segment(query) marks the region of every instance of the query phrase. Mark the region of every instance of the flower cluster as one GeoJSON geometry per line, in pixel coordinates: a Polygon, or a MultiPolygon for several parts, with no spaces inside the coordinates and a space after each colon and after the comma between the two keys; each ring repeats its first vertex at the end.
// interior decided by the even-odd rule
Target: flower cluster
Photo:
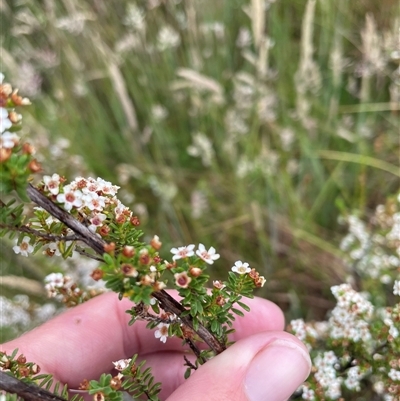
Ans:
{"type": "Polygon", "coordinates": [[[28,257],[28,254],[32,253],[34,250],[34,248],[30,243],[31,238],[28,236],[24,236],[20,242],[16,239],[16,244],[13,248],[14,252],[23,256],[28,257]]]}
{"type": "Polygon", "coordinates": [[[2,173],[2,191],[8,192],[14,188],[23,198],[28,177],[33,173],[40,171],[41,167],[39,163],[31,157],[35,151],[34,147],[30,144],[22,141],[20,136],[16,133],[21,129],[22,116],[16,112],[16,107],[28,105],[30,104],[29,98],[23,98],[18,95],[18,90],[12,88],[11,84],[4,82],[4,75],[0,72],[0,161],[2,173]],[[18,158],[12,157],[13,154],[18,155],[18,158]]]}
{"type": "Polygon", "coordinates": [[[45,277],[44,281],[47,294],[49,298],[54,298],[58,299],[62,302],[69,307],[75,306],[88,300],[102,293],[104,289],[96,289],[84,290],[80,289],[74,281],[68,276],[66,276],[61,273],[51,273],[45,277]]]}
{"type": "Polygon", "coordinates": [[[25,356],[21,353],[17,358],[18,350],[15,350],[10,356],[5,353],[0,351],[0,371],[12,373],[13,377],[24,379],[29,379],[38,374],[41,370],[40,366],[35,363],[28,362],[25,356]]]}
{"type": "Polygon", "coordinates": [[[368,342],[371,338],[371,334],[369,330],[369,320],[371,319],[373,311],[373,305],[359,293],[353,290],[349,284],[341,284],[343,285],[331,287],[331,291],[337,300],[337,306],[332,310],[330,320],[329,318],[330,330],[330,336],[334,339],[349,339],[355,342],[361,341],[368,342]]]}
{"type": "Polygon", "coordinates": [[[43,176],[44,186],[44,190],[56,196],[56,201],[61,204],[65,210],[70,211],[74,208],[81,212],[88,212],[88,218],[94,227],[92,229],[96,231],[96,224],[92,220],[101,222],[97,225],[101,227],[101,223],[104,219],[101,213],[108,204],[114,204],[116,217],[122,218],[127,213],[127,217],[131,217],[131,213],[115,196],[119,188],[111,183],[100,178],[94,179],[90,177],[88,178],[78,177],[68,185],[60,186],[65,180],[61,178],[57,173],[50,176],[43,176]]]}
{"type": "MultiPolygon", "coordinates": [[[[400,197],[390,200],[386,206],[378,206],[374,215],[368,225],[363,223],[358,217],[351,216],[346,220],[349,224],[349,233],[342,242],[342,247],[350,256],[349,272],[358,274],[358,282],[370,290],[358,293],[349,283],[333,286],[331,290],[337,304],[330,313],[327,321],[306,323],[301,319],[291,320],[289,330],[305,343],[311,354],[314,366],[312,373],[305,384],[299,388],[302,398],[311,401],[343,399],[350,392],[360,393],[370,391],[368,399],[372,399],[372,391],[379,400],[398,401],[400,394],[400,304],[396,298],[400,293],[400,281],[398,273],[399,241],[400,236],[398,226],[398,208],[400,197]],[[378,282],[382,285],[383,291],[379,292],[378,282]],[[394,302],[393,306],[384,306],[394,302]]],[[[348,282],[356,282],[353,277],[349,276],[348,282]]]]}
{"type": "Polygon", "coordinates": [[[349,231],[340,244],[341,249],[347,253],[349,257],[347,258],[349,265],[356,270],[356,272],[364,277],[378,280],[384,284],[392,282],[393,272],[400,267],[400,248],[399,244],[400,230],[400,195],[395,199],[389,199],[386,204],[382,204],[377,206],[369,224],[367,224],[355,214],[345,217],[342,221],[348,225],[349,231]]]}

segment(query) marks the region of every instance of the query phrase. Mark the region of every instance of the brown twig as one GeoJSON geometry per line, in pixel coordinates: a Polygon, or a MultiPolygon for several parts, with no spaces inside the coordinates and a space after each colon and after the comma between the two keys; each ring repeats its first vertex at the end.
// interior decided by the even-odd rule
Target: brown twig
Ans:
{"type": "Polygon", "coordinates": [[[104,253],[104,245],[107,243],[93,233],[70,214],[62,209],[34,187],[30,184],[28,184],[27,193],[31,200],[62,222],[69,228],[77,234],[79,239],[84,242],[96,252],[101,255],[104,253]]]}
{"type": "Polygon", "coordinates": [[[54,394],[33,384],[29,384],[22,381],[13,377],[2,371],[0,371],[0,388],[5,391],[9,393],[13,393],[24,399],[28,401],[66,401],[65,399],[54,394]]]}
{"type": "Polygon", "coordinates": [[[18,226],[18,227],[0,223],[0,228],[5,228],[11,231],[23,232],[25,233],[32,234],[40,238],[51,241],[77,241],[81,240],[81,237],[76,235],[56,235],[45,233],[27,226],[18,226]]]}
{"type": "Polygon", "coordinates": [[[189,360],[186,356],[184,356],[185,364],[185,366],[187,366],[191,368],[193,370],[197,370],[197,367],[190,361],[189,360]]]}

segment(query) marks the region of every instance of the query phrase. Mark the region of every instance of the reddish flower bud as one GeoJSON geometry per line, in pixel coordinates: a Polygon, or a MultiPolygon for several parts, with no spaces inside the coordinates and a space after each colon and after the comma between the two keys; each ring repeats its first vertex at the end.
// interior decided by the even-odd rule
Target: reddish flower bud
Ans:
{"type": "Polygon", "coordinates": [[[35,159],[34,159],[30,161],[28,165],[28,169],[33,173],[34,173],[38,172],[42,170],[41,164],[35,159]]]}
{"type": "Polygon", "coordinates": [[[132,216],[130,219],[131,224],[135,226],[141,225],[140,224],[140,222],[138,217],[136,216],[132,216]]]}
{"type": "Polygon", "coordinates": [[[18,89],[15,89],[12,93],[10,97],[12,101],[13,101],[15,105],[20,105],[21,100],[22,102],[22,97],[18,95],[18,89]]]}
{"type": "Polygon", "coordinates": [[[135,267],[131,265],[126,263],[121,266],[121,270],[124,275],[130,277],[136,277],[138,276],[138,272],[136,268],[135,267]]]}
{"type": "Polygon", "coordinates": [[[104,271],[98,268],[97,268],[95,269],[94,269],[90,275],[95,281],[98,281],[102,279],[104,275],[104,271]]]}
{"type": "Polygon", "coordinates": [[[153,289],[155,292],[160,291],[166,288],[166,284],[163,282],[156,281],[153,285],[153,289]]]}
{"type": "Polygon", "coordinates": [[[256,280],[259,276],[259,274],[253,267],[249,273],[248,272],[249,277],[250,277],[254,280],[256,280]]]}
{"type": "Polygon", "coordinates": [[[40,373],[41,369],[40,366],[34,363],[31,367],[31,372],[32,374],[36,374],[40,373]]]}
{"type": "Polygon", "coordinates": [[[117,375],[110,380],[110,387],[115,390],[119,390],[121,388],[122,382],[121,380],[117,375]]]}
{"type": "Polygon", "coordinates": [[[132,246],[124,246],[122,253],[125,257],[130,258],[134,256],[135,254],[135,248],[132,246]]]}
{"type": "Polygon", "coordinates": [[[146,276],[141,277],[140,282],[141,285],[148,286],[152,285],[154,283],[154,279],[148,275],[144,275],[146,276]]]}
{"type": "Polygon", "coordinates": [[[19,364],[23,364],[22,365],[26,363],[26,358],[22,353],[17,359],[17,363],[19,364]]]}
{"type": "Polygon", "coordinates": [[[117,215],[115,220],[117,220],[115,221],[119,224],[123,224],[126,220],[126,216],[123,214],[121,213],[117,215]]]}
{"type": "Polygon", "coordinates": [[[213,287],[219,290],[223,289],[226,286],[220,281],[216,280],[214,281],[213,282],[213,287]]]}
{"type": "Polygon", "coordinates": [[[254,280],[254,282],[255,286],[259,288],[264,286],[264,285],[266,281],[266,280],[263,276],[259,276],[258,278],[254,280]]]}
{"type": "Polygon", "coordinates": [[[220,296],[217,296],[216,300],[216,304],[220,306],[223,306],[226,302],[224,298],[225,297],[223,297],[219,295],[220,296]]]}
{"type": "Polygon", "coordinates": [[[201,269],[197,267],[192,267],[189,270],[189,272],[193,277],[197,277],[201,275],[202,273],[202,269],[201,269]]]}
{"type": "Polygon", "coordinates": [[[162,242],[160,242],[159,237],[156,235],[155,235],[150,242],[150,244],[155,250],[159,250],[161,248],[162,244],[162,242]]]}
{"type": "Polygon", "coordinates": [[[90,389],[90,384],[88,380],[86,379],[85,379],[79,384],[78,389],[80,390],[82,390],[86,391],[90,389]]]}
{"type": "Polygon", "coordinates": [[[79,180],[76,184],[78,189],[82,189],[86,187],[87,183],[88,182],[84,179],[79,180]]]}
{"type": "Polygon", "coordinates": [[[145,252],[144,252],[140,254],[139,259],[140,263],[143,265],[148,265],[150,263],[151,259],[149,254],[145,252]]]}
{"type": "Polygon", "coordinates": [[[133,376],[135,376],[137,371],[137,368],[135,364],[132,364],[131,369],[130,367],[130,372],[131,372],[133,376]]]}
{"type": "Polygon", "coordinates": [[[10,111],[8,115],[9,120],[14,124],[17,124],[21,119],[21,115],[20,115],[14,111],[10,111]]]}
{"type": "Polygon", "coordinates": [[[0,163],[3,162],[7,161],[10,157],[12,153],[12,149],[1,147],[0,148],[0,163]]]}
{"type": "MultiPolygon", "coordinates": [[[[115,251],[116,245],[114,242],[110,242],[112,243],[105,244],[104,247],[104,251],[109,254],[111,254],[115,251]]],[[[107,226],[108,232],[110,231],[110,230],[107,226]]],[[[104,226],[100,228],[100,232],[101,230],[104,226]]]]}
{"type": "Polygon", "coordinates": [[[34,146],[28,143],[23,143],[22,148],[22,153],[26,154],[31,155],[35,153],[35,149],[34,146]]]}
{"type": "MultiPolygon", "coordinates": [[[[12,87],[9,83],[5,83],[0,85],[0,93],[1,97],[5,99],[9,97],[12,93],[12,87]]],[[[4,105],[6,103],[5,101],[4,105]]]]}
{"type": "Polygon", "coordinates": [[[181,327],[183,338],[188,339],[193,339],[194,335],[193,329],[192,331],[188,326],[182,325],[181,327]]]}
{"type": "Polygon", "coordinates": [[[165,260],[165,264],[167,269],[169,270],[176,267],[176,263],[175,261],[171,263],[165,260]]]}
{"type": "Polygon", "coordinates": [[[102,392],[98,392],[94,394],[93,399],[95,401],[104,401],[105,399],[104,393],[102,392]]]}
{"type": "MultiPolygon", "coordinates": [[[[104,237],[108,235],[109,234],[111,230],[107,225],[102,225],[104,226],[100,227],[99,231],[98,231],[100,235],[104,237]]],[[[114,250],[115,248],[115,243],[114,245],[114,250]]],[[[111,252],[106,252],[109,253],[111,252]]]]}
{"type": "Polygon", "coordinates": [[[25,366],[22,366],[18,368],[18,372],[20,375],[20,376],[24,377],[28,377],[30,374],[30,369],[25,366]]]}

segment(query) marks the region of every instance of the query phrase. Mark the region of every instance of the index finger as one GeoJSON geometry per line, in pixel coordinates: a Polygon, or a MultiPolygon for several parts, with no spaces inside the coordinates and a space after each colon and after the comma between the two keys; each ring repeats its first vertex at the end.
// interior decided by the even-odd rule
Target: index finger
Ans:
{"type": "MultiPolygon", "coordinates": [[[[100,374],[113,369],[112,361],[130,357],[134,354],[144,355],[155,354],[159,352],[177,351],[182,352],[182,340],[177,338],[171,338],[164,344],[154,337],[154,333],[146,328],[146,322],[141,321],[135,322],[133,326],[128,326],[130,317],[125,311],[134,305],[127,299],[119,300],[115,293],[110,292],[99,296],[77,307],[70,309],[39,327],[2,346],[2,352],[10,352],[16,348],[27,357],[28,361],[35,362],[40,365],[43,371],[53,374],[56,379],[73,387],[78,385],[85,378],[89,379],[98,378],[100,374]]],[[[272,302],[259,298],[245,301],[251,309],[250,313],[246,313],[245,317],[236,319],[234,326],[237,331],[232,339],[237,340],[262,331],[275,330],[282,330],[284,326],[284,319],[281,310],[272,302]]],[[[176,296],[176,291],[169,291],[171,295],[176,296]]]]}

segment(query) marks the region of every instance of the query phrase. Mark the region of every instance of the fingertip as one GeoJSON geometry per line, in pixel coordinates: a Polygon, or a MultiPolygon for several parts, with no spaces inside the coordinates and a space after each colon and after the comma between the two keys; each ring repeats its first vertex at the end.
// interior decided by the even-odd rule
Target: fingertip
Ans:
{"type": "Polygon", "coordinates": [[[288,398],[308,376],[311,368],[311,362],[306,348],[300,341],[289,333],[281,332],[265,332],[259,333],[239,341],[222,353],[203,365],[169,397],[167,401],[181,401],[189,399],[193,401],[200,401],[204,400],[257,401],[267,399],[271,401],[282,401],[288,398]]]}
{"type": "Polygon", "coordinates": [[[250,307],[250,312],[245,312],[243,317],[237,316],[234,325],[236,331],[232,336],[232,340],[236,341],[246,336],[266,331],[280,331],[284,330],[285,324],[285,318],[283,312],[277,305],[270,301],[265,299],[256,297],[252,299],[246,299],[244,302],[250,307]]]}

